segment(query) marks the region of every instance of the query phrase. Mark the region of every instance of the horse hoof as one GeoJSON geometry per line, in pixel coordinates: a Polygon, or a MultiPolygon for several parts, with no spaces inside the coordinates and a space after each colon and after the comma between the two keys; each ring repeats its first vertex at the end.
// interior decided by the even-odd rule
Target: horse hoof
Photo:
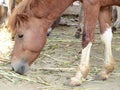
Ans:
{"type": "Polygon", "coordinates": [[[80,33],[76,33],[75,36],[75,38],[79,39],[80,37],[80,33]]]}
{"type": "Polygon", "coordinates": [[[68,80],[67,83],[64,83],[65,86],[76,87],[81,85],[79,82],[68,80]]]}
{"type": "Polygon", "coordinates": [[[117,28],[113,26],[112,29],[112,33],[116,32],[117,30],[117,28]]]}
{"type": "Polygon", "coordinates": [[[79,86],[82,85],[78,82],[74,81],[70,81],[69,86],[76,87],[74,86],[79,86]]]}
{"type": "Polygon", "coordinates": [[[79,39],[80,37],[80,32],[82,31],[81,28],[78,28],[75,34],[75,38],[79,39]]]}
{"type": "Polygon", "coordinates": [[[69,86],[73,86],[72,87],[76,86],[80,86],[81,84],[80,80],[76,79],[78,78],[73,77],[73,79],[72,77],[69,83],[69,86]]]}
{"type": "Polygon", "coordinates": [[[107,79],[109,77],[104,73],[100,73],[98,74],[93,78],[96,80],[103,80],[103,81],[107,79]]]}

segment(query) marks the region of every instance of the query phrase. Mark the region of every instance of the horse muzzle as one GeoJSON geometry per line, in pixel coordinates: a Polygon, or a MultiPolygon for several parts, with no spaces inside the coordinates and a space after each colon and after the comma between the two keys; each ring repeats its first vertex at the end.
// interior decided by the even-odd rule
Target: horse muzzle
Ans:
{"type": "Polygon", "coordinates": [[[27,62],[27,61],[24,60],[20,60],[14,63],[11,63],[12,69],[14,71],[17,73],[22,75],[28,71],[29,67],[29,66],[27,62]]]}

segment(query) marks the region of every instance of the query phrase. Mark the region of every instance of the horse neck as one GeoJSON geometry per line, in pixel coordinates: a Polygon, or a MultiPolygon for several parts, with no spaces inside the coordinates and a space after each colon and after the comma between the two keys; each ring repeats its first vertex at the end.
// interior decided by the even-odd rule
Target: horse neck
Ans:
{"type": "Polygon", "coordinates": [[[53,20],[53,21],[63,13],[66,8],[72,4],[75,0],[43,0],[39,2],[39,6],[36,8],[35,7],[32,11],[34,12],[34,14],[36,17],[45,18],[49,20],[53,20]],[[38,10],[38,11],[36,14],[36,10],[38,10]],[[38,8],[39,7],[39,10],[38,8]]]}
{"type": "Polygon", "coordinates": [[[66,3],[65,0],[59,0],[58,5],[57,6],[59,7],[57,7],[52,10],[51,11],[47,17],[48,19],[52,19],[56,18],[62,14],[65,10],[66,8],[70,6],[73,2],[73,0],[66,0],[66,3]]]}
{"type": "Polygon", "coordinates": [[[100,0],[101,4],[101,6],[105,7],[103,6],[109,6],[116,5],[120,6],[120,0],[105,0],[105,2],[101,0],[100,0]]]}

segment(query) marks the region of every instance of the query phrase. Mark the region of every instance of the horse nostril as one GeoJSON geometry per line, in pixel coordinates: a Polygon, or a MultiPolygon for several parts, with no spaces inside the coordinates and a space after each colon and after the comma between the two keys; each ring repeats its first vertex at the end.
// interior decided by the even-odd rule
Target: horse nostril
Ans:
{"type": "Polygon", "coordinates": [[[28,63],[22,60],[21,61],[14,63],[11,64],[12,68],[12,70],[19,74],[23,75],[24,73],[28,71],[29,67],[28,63]]]}
{"type": "Polygon", "coordinates": [[[17,69],[16,70],[13,66],[12,69],[12,71],[14,71],[19,74],[23,75],[25,71],[25,66],[23,64],[22,66],[17,69]]]}
{"type": "Polygon", "coordinates": [[[21,71],[25,71],[25,66],[21,66],[21,71]]]}
{"type": "Polygon", "coordinates": [[[16,72],[16,73],[20,73],[18,74],[23,75],[25,71],[25,66],[24,65],[20,67],[16,72]]]}

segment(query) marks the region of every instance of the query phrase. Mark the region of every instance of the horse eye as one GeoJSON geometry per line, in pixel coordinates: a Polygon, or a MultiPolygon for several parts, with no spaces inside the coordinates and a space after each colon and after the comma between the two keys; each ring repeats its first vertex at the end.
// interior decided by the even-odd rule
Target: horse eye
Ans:
{"type": "Polygon", "coordinates": [[[23,38],[24,35],[22,34],[18,34],[18,38],[23,38]]]}

